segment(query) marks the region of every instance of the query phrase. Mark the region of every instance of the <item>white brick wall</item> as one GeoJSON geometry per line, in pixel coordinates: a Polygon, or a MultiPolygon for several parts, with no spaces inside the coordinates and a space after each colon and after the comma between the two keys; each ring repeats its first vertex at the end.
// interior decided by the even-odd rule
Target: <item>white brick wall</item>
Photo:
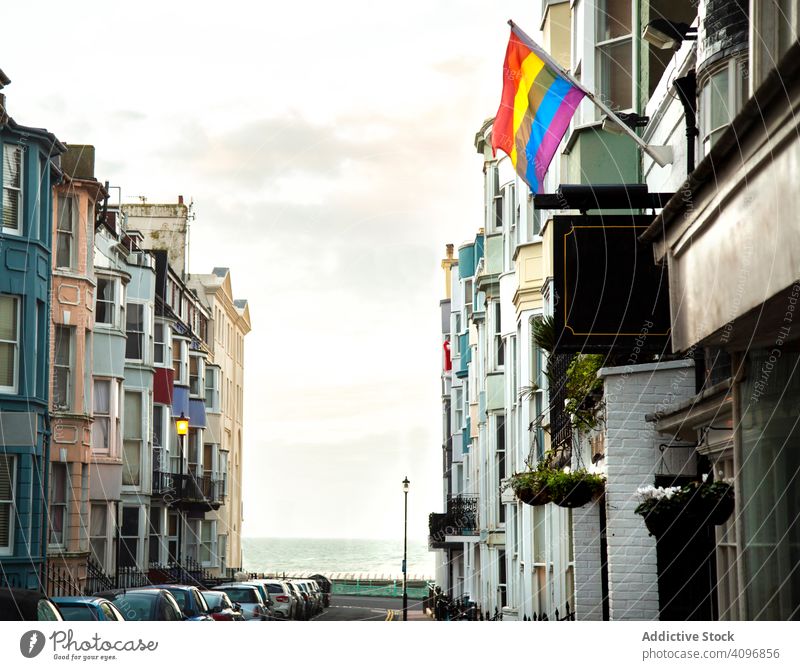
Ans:
{"type": "Polygon", "coordinates": [[[573,547],[575,582],[575,611],[577,621],[602,621],[602,604],[599,503],[595,500],[592,504],[573,509],[572,516],[573,547]]]}
{"type": "MultiPolygon", "coordinates": [[[[652,424],[645,421],[646,415],[683,401],[694,395],[695,378],[692,361],[682,360],[664,363],[601,369],[598,375],[604,379],[606,411],[606,452],[607,484],[606,499],[610,618],[614,620],[658,620],[659,612],[655,539],[649,535],[642,518],[633,512],[638,503],[634,493],[638,487],[653,483],[655,474],[677,473],[693,467],[693,449],[665,449],[663,461],[659,445],[669,440],[656,432],[652,424]]],[[[599,589],[599,537],[596,581],[599,589]]],[[[589,591],[582,585],[587,596],[589,591]]]]}

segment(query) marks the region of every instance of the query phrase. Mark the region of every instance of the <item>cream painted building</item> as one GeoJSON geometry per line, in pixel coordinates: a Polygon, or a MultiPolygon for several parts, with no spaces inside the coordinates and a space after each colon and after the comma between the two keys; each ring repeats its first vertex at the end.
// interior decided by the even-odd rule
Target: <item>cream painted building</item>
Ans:
{"type": "Polygon", "coordinates": [[[243,439],[244,342],[244,337],[252,330],[247,300],[234,299],[229,268],[217,267],[209,274],[194,274],[189,276],[188,285],[195,289],[210,311],[212,319],[211,355],[206,364],[206,396],[207,430],[206,441],[217,443],[220,462],[217,469],[223,476],[224,503],[217,510],[206,513],[206,519],[214,529],[219,560],[219,573],[224,574],[229,568],[242,568],[241,532],[243,517],[242,490],[243,439]]]}

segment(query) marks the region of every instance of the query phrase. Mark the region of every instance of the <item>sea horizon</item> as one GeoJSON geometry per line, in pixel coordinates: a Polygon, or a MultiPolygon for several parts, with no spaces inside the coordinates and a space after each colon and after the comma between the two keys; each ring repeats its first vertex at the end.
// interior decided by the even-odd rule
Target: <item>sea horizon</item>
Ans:
{"type": "MultiPolygon", "coordinates": [[[[285,572],[362,573],[398,576],[402,573],[403,539],[346,538],[255,537],[242,536],[243,570],[250,572],[280,573],[285,572]]],[[[433,578],[434,570],[434,555],[428,551],[427,542],[409,539],[408,544],[408,574],[433,578]]]]}

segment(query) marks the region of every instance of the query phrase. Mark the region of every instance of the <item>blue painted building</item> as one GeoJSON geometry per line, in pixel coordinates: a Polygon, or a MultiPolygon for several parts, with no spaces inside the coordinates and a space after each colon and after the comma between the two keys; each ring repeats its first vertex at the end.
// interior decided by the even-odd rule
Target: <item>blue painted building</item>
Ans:
{"type": "MultiPolygon", "coordinates": [[[[45,562],[47,522],[47,476],[49,457],[48,399],[49,395],[49,295],[51,283],[52,186],[59,178],[59,157],[66,149],[55,136],[45,130],[19,125],[6,114],[4,96],[0,92],[0,182],[2,186],[0,211],[0,583],[31,588],[39,588],[45,562]]],[[[0,90],[10,82],[0,70],[0,90]]]]}

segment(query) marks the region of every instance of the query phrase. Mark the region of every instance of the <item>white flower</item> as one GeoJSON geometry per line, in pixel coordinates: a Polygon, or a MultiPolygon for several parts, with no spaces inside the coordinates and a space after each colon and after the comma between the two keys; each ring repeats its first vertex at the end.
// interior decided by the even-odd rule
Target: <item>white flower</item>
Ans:
{"type": "Polygon", "coordinates": [[[563,469],[563,472],[566,474],[570,474],[571,470],[569,466],[565,466],[563,469]]]}
{"type": "Polygon", "coordinates": [[[708,477],[708,473],[706,473],[702,475],[702,482],[704,483],[707,481],[708,477]]]}

